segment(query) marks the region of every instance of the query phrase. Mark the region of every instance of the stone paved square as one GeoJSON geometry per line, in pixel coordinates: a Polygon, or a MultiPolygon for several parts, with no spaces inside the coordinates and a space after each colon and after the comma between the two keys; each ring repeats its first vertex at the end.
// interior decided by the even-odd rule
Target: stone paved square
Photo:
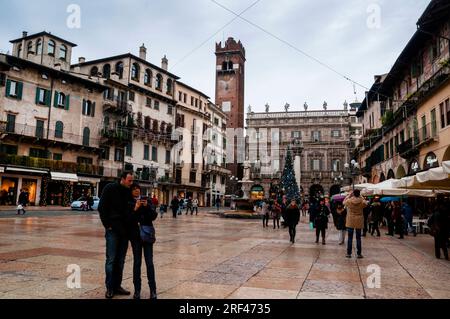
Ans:
{"type": "MultiPolygon", "coordinates": [[[[428,235],[408,236],[403,242],[395,238],[369,236],[363,239],[363,253],[365,258],[361,260],[345,258],[345,247],[337,245],[337,234],[331,224],[327,236],[327,246],[314,244],[314,235],[305,222],[298,225],[298,241],[294,244],[289,243],[287,230],[262,229],[259,220],[249,220],[221,218],[202,211],[198,216],[183,216],[177,219],[167,218],[159,219],[155,222],[158,240],[154,247],[154,258],[159,299],[238,299],[242,298],[299,299],[424,298],[450,298],[450,262],[433,258],[433,239],[428,235]],[[374,264],[381,267],[381,288],[370,288],[367,280],[371,273],[367,273],[367,267],[374,264]]],[[[102,226],[97,214],[76,213],[66,216],[17,217],[0,217],[0,283],[0,299],[33,299],[60,298],[93,299],[104,298],[104,275],[105,243],[102,226]],[[67,266],[71,264],[78,264],[81,269],[81,289],[69,289],[66,283],[68,275],[67,266]]],[[[123,286],[133,291],[131,245],[127,256],[123,286]]],[[[143,284],[143,299],[149,295],[148,287],[143,284]]],[[[142,282],[146,282],[144,266],[142,282]]]]}

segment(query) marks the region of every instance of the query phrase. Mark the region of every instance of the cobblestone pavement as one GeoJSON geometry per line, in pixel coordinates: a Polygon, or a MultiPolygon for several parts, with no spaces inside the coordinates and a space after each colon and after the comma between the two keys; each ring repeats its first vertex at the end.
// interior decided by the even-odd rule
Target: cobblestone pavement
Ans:
{"type": "MultiPolygon", "coordinates": [[[[287,229],[263,229],[260,221],[225,219],[202,213],[197,216],[183,216],[174,220],[168,214],[156,222],[157,234],[154,256],[159,298],[323,298],[450,298],[450,262],[433,258],[433,244],[430,235],[409,236],[403,241],[388,236],[363,238],[363,249],[364,259],[345,259],[345,247],[337,245],[337,233],[330,223],[326,246],[314,244],[315,236],[306,223],[298,226],[296,244],[290,244],[287,229]],[[381,288],[375,288],[366,280],[373,274],[368,272],[368,265],[377,264],[381,271],[381,288]]],[[[104,231],[97,214],[81,214],[54,216],[13,216],[0,219],[0,298],[104,298],[104,231]],[[71,289],[67,288],[67,267],[72,263],[81,267],[81,289],[71,289]]],[[[123,287],[133,291],[131,246],[127,258],[123,287]]],[[[149,297],[148,287],[143,286],[143,297],[149,297]]]]}

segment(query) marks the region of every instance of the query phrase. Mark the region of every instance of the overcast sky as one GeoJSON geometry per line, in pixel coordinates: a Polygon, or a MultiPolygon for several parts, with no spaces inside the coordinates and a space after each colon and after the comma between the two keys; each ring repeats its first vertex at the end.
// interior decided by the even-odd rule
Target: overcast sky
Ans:
{"type": "MultiPolygon", "coordinates": [[[[12,49],[9,40],[20,37],[23,30],[31,34],[45,30],[77,44],[72,59],[73,64],[82,56],[89,60],[130,52],[138,55],[138,47],[144,42],[148,49],[148,60],[160,66],[162,55],[168,55],[170,71],[181,77],[182,81],[206,93],[214,102],[215,92],[215,43],[231,37],[242,41],[246,49],[246,87],[245,98],[246,108],[250,103],[254,111],[264,111],[264,104],[269,103],[271,111],[282,110],[287,101],[291,106],[291,110],[302,110],[305,101],[311,109],[321,109],[323,102],[327,101],[329,109],[342,108],[343,100],[354,101],[353,86],[350,82],[255,27],[240,19],[236,20],[185,59],[180,60],[235,17],[232,13],[228,12],[210,0],[57,0],[2,0],[2,9],[0,13],[0,51],[5,52],[12,49]],[[67,28],[68,4],[78,4],[81,9],[81,29],[67,28]]],[[[426,0],[261,0],[244,14],[245,18],[265,29],[366,87],[372,86],[374,75],[388,72],[392,65],[415,31],[418,19],[430,1],[426,0]],[[375,22],[377,7],[380,11],[379,28],[369,27],[368,22],[375,22]]],[[[257,0],[255,0],[216,0],[238,14],[257,0]]],[[[356,86],[357,95],[360,102],[364,97],[364,88],[356,86]]]]}

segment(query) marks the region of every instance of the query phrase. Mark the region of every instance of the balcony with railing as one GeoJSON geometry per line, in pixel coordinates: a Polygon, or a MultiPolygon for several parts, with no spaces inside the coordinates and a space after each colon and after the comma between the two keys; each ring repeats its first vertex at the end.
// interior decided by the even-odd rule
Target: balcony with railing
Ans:
{"type": "Polygon", "coordinates": [[[83,164],[79,163],[58,161],[47,159],[30,157],[28,156],[20,156],[14,155],[0,154],[0,164],[11,165],[32,168],[47,169],[51,171],[57,172],[61,172],[79,174],[92,175],[99,176],[103,176],[103,167],[87,164],[83,164]]]}
{"type": "Polygon", "coordinates": [[[26,124],[21,124],[9,122],[2,122],[0,126],[0,134],[12,139],[18,139],[22,142],[34,143],[38,145],[49,146],[71,146],[83,148],[90,148],[93,150],[99,148],[100,138],[91,138],[89,134],[84,136],[68,132],[69,128],[65,127],[61,130],[49,130],[45,127],[33,126],[26,124]]]}
{"type": "Polygon", "coordinates": [[[174,134],[174,139],[172,139],[172,128],[169,124],[163,131],[161,128],[148,129],[144,128],[134,128],[132,133],[133,138],[141,139],[150,143],[155,142],[174,144],[178,143],[180,140],[176,139],[174,134]]]}
{"type": "Polygon", "coordinates": [[[128,144],[132,139],[132,134],[130,130],[126,128],[118,128],[114,129],[104,128],[100,130],[101,140],[101,144],[104,145],[116,145],[123,146],[128,144]]]}
{"type": "Polygon", "coordinates": [[[405,159],[409,159],[417,155],[419,151],[413,146],[417,144],[418,138],[411,138],[397,146],[397,151],[401,157],[405,159]]]}
{"type": "Polygon", "coordinates": [[[225,175],[231,175],[231,171],[227,169],[226,170],[226,165],[211,164],[207,164],[206,167],[206,171],[213,173],[225,175]]]}
{"type": "Polygon", "coordinates": [[[418,139],[416,147],[420,148],[432,142],[437,141],[438,141],[439,138],[437,130],[437,124],[438,123],[434,122],[433,123],[429,123],[424,126],[418,130],[418,139]]]}
{"type": "Polygon", "coordinates": [[[132,113],[132,107],[128,102],[128,101],[122,99],[117,96],[116,96],[109,99],[105,99],[103,102],[103,111],[106,112],[123,116],[125,116],[132,113]]]}

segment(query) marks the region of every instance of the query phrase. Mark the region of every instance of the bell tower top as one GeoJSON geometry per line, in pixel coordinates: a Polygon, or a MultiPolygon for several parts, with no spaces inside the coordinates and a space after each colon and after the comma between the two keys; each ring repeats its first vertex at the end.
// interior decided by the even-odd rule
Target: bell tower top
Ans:
{"type": "Polygon", "coordinates": [[[227,54],[240,54],[244,61],[245,61],[245,49],[242,44],[241,41],[236,42],[233,37],[229,37],[222,46],[222,42],[216,43],[216,55],[227,54]]]}

